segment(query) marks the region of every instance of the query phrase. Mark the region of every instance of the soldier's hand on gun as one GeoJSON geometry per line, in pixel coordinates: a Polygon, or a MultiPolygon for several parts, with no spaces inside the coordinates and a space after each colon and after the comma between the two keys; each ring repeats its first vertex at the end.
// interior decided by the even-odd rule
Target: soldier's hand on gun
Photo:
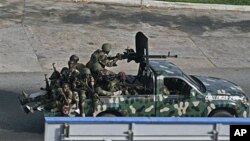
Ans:
{"type": "Polygon", "coordinates": [[[117,52],[116,57],[119,59],[117,60],[122,60],[122,54],[118,53],[117,52]]]}

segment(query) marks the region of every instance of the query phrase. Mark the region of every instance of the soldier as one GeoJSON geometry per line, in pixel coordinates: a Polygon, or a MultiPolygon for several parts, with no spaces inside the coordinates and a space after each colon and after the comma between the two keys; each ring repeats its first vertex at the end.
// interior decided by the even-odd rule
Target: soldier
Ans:
{"type": "Polygon", "coordinates": [[[83,70],[83,69],[87,67],[83,64],[82,63],[78,63],[79,59],[79,57],[75,55],[71,55],[69,59],[69,61],[73,61],[75,63],[75,67],[81,74],[83,70]]]}
{"type": "Polygon", "coordinates": [[[26,105],[25,104],[24,109],[27,113],[29,112],[33,112],[39,110],[39,111],[46,110],[44,111],[49,111],[55,114],[70,116],[77,114],[79,114],[78,103],[79,103],[79,99],[77,93],[75,93],[72,91],[71,91],[68,83],[64,83],[62,86],[62,88],[55,89],[51,92],[55,93],[56,96],[57,94],[57,98],[48,100],[44,102],[36,102],[36,104],[32,106],[26,105]]]}
{"type": "Polygon", "coordinates": [[[171,81],[170,83],[168,79],[164,79],[164,84],[162,88],[160,88],[161,93],[164,95],[170,95],[170,92],[168,88],[168,84],[169,85],[173,83],[171,81]]]}
{"type": "Polygon", "coordinates": [[[166,85],[165,85],[161,88],[160,89],[161,93],[164,95],[170,95],[170,91],[168,89],[166,85]]]}
{"type": "Polygon", "coordinates": [[[72,85],[70,86],[74,89],[77,84],[76,85],[77,81],[78,77],[79,79],[80,73],[78,69],[76,69],[76,65],[77,65],[74,61],[70,60],[69,62],[68,60],[68,68],[69,68],[67,73],[66,76],[67,76],[66,80],[67,78],[66,82],[72,85]]]}
{"type": "Polygon", "coordinates": [[[95,78],[96,78],[98,74],[103,75],[105,75],[114,74],[114,73],[104,68],[107,67],[105,66],[110,67],[117,66],[116,62],[120,59],[121,59],[121,55],[119,53],[115,56],[117,57],[108,57],[108,55],[112,47],[111,48],[111,44],[107,43],[104,43],[102,46],[102,50],[99,49],[94,52],[91,56],[90,60],[87,64],[86,66],[90,69],[95,78]]]}
{"type": "Polygon", "coordinates": [[[55,90],[50,91],[52,92],[47,92],[47,93],[44,91],[46,94],[40,95],[33,97],[31,96],[36,95],[36,93],[32,94],[29,95],[24,92],[23,91],[23,95],[25,95],[25,97],[23,99],[19,98],[20,102],[23,106],[23,108],[26,113],[33,112],[38,110],[40,111],[45,110],[49,110],[53,109],[58,106],[58,102],[57,100],[59,99],[58,92],[55,90]],[[29,104],[31,103],[33,103],[31,107],[29,104]]]}
{"type": "Polygon", "coordinates": [[[69,59],[69,61],[74,61],[76,64],[79,60],[79,57],[76,55],[71,55],[69,59]]]}
{"type": "Polygon", "coordinates": [[[64,83],[62,87],[63,88],[59,88],[58,91],[62,97],[61,96],[61,101],[60,101],[62,105],[62,107],[61,111],[63,115],[71,115],[73,111],[72,110],[78,114],[79,114],[78,104],[79,100],[77,93],[74,93],[74,92],[70,90],[70,87],[68,83],[64,83]],[[73,107],[74,106],[76,107],[73,107]]]}
{"type": "Polygon", "coordinates": [[[98,95],[105,96],[110,96],[115,95],[113,96],[122,95],[128,95],[128,88],[125,82],[126,76],[124,72],[119,72],[118,75],[111,75],[103,76],[101,79],[100,77],[96,85],[95,90],[98,94],[98,95]]]}
{"type": "Polygon", "coordinates": [[[77,92],[79,96],[79,100],[80,112],[81,116],[85,116],[84,108],[85,104],[85,101],[87,97],[91,97],[91,94],[93,94],[93,80],[94,80],[92,76],[91,75],[90,69],[86,68],[85,67],[82,71],[82,74],[80,75],[79,76],[76,83],[74,90],[75,91],[77,92]]]}
{"type": "Polygon", "coordinates": [[[25,106],[23,107],[26,113],[31,112],[37,110],[37,108],[44,107],[42,108],[47,107],[47,109],[54,109],[49,107],[55,107],[55,101],[58,100],[58,88],[62,87],[63,82],[64,83],[68,83],[72,84],[72,87],[74,87],[77,78],[79,74],[79,71],[74,67],[76,67],[76,63],[73,61],[69,61],[68,64],[69,68],[64,67],[61,71],[61,75],[55,68],[53,63],[54,71],[49,79],[51,80],[50,86],[48,80],[45,76],[46,84],[46,88],[42,88],[46,94],[39,94],[41,95],[35,94],[30,94],[32,95],[27,94],[24,92],[23,91],[22,96],[19,96],[20,103],[25,106]],[[29,103],[35,103],[35,105],[33,106],[28,106],[27,104],[29,103]]]}

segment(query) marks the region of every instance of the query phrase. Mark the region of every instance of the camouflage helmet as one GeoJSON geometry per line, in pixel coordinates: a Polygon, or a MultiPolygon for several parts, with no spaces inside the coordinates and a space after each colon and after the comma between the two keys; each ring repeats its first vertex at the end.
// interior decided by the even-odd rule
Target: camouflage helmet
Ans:
{"type": "Polygon", "coordinates": [[[88,75],[92,74],[91,73],[90,69],[88,68],[83,68],[82,70],[83,74],[88,75]]]}
{"type": "Polygon", "coordinates": [[[79,61],[79,57],[76,55],[71,55],[69,59],[71,61],[78,62],[79,61]]]}
{"type": "Polygon", "coordinates": [[[67,75],[67,74],[69,70],[67,67],[63,67],[61,71],[60,70],[60,74],[64,76],[67,75]]]}
{"type": "Polygon", "coordinates": [[[106,52],[107,54],[111,49],[112,48],[111,44],[107,43],[104,43],[102,46],[102,51],[106,52]]]}

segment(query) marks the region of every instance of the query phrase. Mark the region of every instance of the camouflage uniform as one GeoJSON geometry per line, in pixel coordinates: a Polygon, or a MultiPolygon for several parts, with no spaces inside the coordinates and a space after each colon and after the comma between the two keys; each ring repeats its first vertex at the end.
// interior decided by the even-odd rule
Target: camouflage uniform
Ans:
{"type": "MultiPolygon", "coordinates": [[[[61,89],[63,83],[68,83],[73,85],[70,87],[75,87],[76,80],[79,74],[79,72],[76,68],[76,65],[74,61],[70,61],[68,62],[69,68],[64,67],[61,71],[61,75],[58,71],[56,71],[54,67],[54,71],[52,74],[49,79],[50,79],[50,84],[51,85],[47,84],[46,89],[42,88],[48,92],[44,95],[38,95],[34,97],[29,97],[31,96],[23,92],[23,98],[20,97],[20,102],[23,106],[24,104],[24,109],[27,113],[41,109],[42,110],[49,110],[54,109],[54,112],[59,111],[55,109],[59,106],[60,101],[58,101],[60,95],[58,90],[61,89]],[[31,106],[28,106],[32,104],[30,103],[36,103],[31,106]],[[28,104],[29,102],[29,105],[25,105],[28,104]]],[[[48,83],[49,83],[49,82],[45,82],[48,83]]]]}
{"type": "Polygon", "coordinates": [[[108,53],[109,53],[111,49],[111,45],[107,43],[106,43],[102,45],[102,50],[99,49],[94,52],[91,56],[90,60],[87,64],[86,66],[90,69],[95,78],[98,76],[96,75],[105,75],[114,74],[114,73],[104,68],[107,67],[105,66],[110,67],[117,66],[116,62],[118,61],[119,57],[110,58],[108,57],[108,53]]]}
{"type": "Polygon", "coordinates": [[[54,93],[54,99],[47,100],[47,101],[42,103],[40,102],[36,102],[36,105],[29,108],[34,111],[38,110],[42,111],[43,110],[48,111],[54,113],[54,115],[59,115],[59,116],[63,115],[70,116],[75,115],[78,108],[78,103],[79,99],[77,94],[70,90],[69,85],[70,84],[64,83],[61,88],[54,89],[53,88],[52,93],[54,93]]]}
{"type": "Polygon", "coordinates": [[[78,63],[79,59],[79,57],[75,55],[71,55],[73,56],[70,56],[69,61],[73,61],[75,65],[75,69],[76,69],[81,73],[83,73],[83,69],[87,67],[83,64],[82,63],[78,63]]]}
{"type": "Polygon", "coordinates": [[[85,116],[84,108],[85,104],[85,101],[87,97],[91,97],[92,91],[92,85],[93,85],[95,84],[91,84],[92,79],[93,81],[93,76],[92,78],[91,73],[89,69],[88,68],[84,68],[82,71],[82,73],[77,79],[76,84],[74,88],[74,90],[78,93],[79,97],[80,114],[83,116],[85,116]]]}
{"type": "Polygon", "coordinates": [[[69,84],[65,83],[64,83],[61,89],[60,87],[58,90],[61,96],[61,100],[60,101],[62,106],[61,109],[61,113],[64,115],[71,115],[73,112],[78,111],[78,105],[79,99],[77,93],[74,93],[74,92],[70,90],[69,84]],[[76,107],[73,107],[74,106],[76,107]]]}
{"type": "Polygon", "coordinates": [[[117,74],[119,75],[110,75],[104,76],[98,80],[97,85],[96,83],[95,91],[99,94],[97,95],[104,96],[121,95],[128,95],[128,87],[126,85],[124,76],[120,76],[123,75],[121,72],[117,74]]]}

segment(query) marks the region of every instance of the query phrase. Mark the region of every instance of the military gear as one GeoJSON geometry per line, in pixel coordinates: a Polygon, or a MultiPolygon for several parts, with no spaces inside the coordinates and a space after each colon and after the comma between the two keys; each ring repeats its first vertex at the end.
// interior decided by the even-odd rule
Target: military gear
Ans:
{"type": "MultiPolygon", "coordinates": [[[[53,80],[60,79],[61,75],[57,70],[55,66],[55,63],[52,64],[54,72],[52,74],[49,78],[51,80],[53,80]]],[[[45,75],[45,79],[48,79],[46,77],[45,75]]]]}
{"type": "Polygon", "coordinates": [[[67,74],[69,70],[67,67],[63,67],[60,73],[62,74],[60,75],[67,75],[67,74]]]}
{"type": "Polygon", "coordinates": [[[111,44],[107,43],[104,43],[102,46],[102,51],[103,51],[108,54],[112,48],[111,44]]]}
{"type": "Polygon", "coordinates": [[[90,69],[86,68],[83,69],[83,74],[88,75],[90,75],[91,74],[90,69]]]}
{"type": "Polygon", "coordinates": [[[122,54],[118,53],[117,52],[116,57],[120,60],[122,60],[123,59],[122,54]]]}
{"type": "Polygon", "coordinates": [[[109,71],[106,69],[105,68],[106,66],[109,67],[117,66],[116,61],[117,63],[118,59],[119,58],[109,59],[106,53],[102,50],[99,50],[99,49],[95,51],[91,56],[90,60],[87,64],[86,66],[90,69],[92,74],[93,74],[96,79],[97,75],[103,75],[114,74],[113,72],[109,71]]]}

